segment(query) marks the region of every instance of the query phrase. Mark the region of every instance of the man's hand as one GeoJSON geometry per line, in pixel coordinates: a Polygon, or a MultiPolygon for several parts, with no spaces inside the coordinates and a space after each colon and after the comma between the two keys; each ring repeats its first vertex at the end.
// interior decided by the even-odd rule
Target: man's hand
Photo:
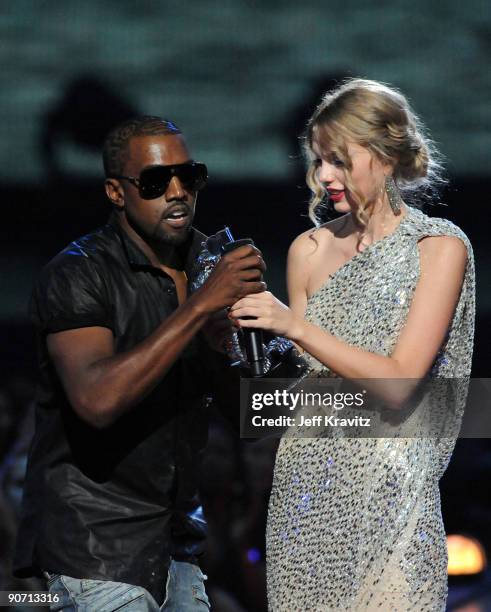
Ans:
{"type": "Polygon", "coordinates": [[[255,247],[251,245],[245,245],[223,256],[207,280],[191,299],[207,313],[213,313],[233,304],[246,295],[260,293],[266,289],[266,285],[262,280],[262,275],[266,268],[261,252],[255,247]]]}

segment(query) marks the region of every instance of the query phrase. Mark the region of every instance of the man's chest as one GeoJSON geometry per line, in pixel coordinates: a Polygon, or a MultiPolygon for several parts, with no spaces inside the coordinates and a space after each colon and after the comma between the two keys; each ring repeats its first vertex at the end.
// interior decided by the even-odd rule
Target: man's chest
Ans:
{"type": "Polygon", "coordinates": [[[129,275],[113,275],[108,284],[108,296],[113,316],[117,350],[128,350],[146,338],[168,317],[179,307],[179,293],[185,291],[186,287],[179,286],[167,275],[156,270],[152,271],[142,270],[129,275]]]}

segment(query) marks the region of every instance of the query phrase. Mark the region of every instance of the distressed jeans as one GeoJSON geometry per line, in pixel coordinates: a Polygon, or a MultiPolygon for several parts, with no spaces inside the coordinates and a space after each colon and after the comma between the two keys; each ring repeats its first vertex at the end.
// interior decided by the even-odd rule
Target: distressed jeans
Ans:
{"type": "Polygon", "coordinates": [[[205,590],[204,583],[205,577],[197,565],[172,560],[168,571],[166,589],[166,599],[160,607],[151,594],[142,587],[117,582],[87,579],[77,579],[63,575],[56,575],[45,572],[49,594],[58,596],[58,601],[50,606],[50,611],[77,612],[112,612],[121,610],[127,612],[209,612],[210,606],[205,590]]]}

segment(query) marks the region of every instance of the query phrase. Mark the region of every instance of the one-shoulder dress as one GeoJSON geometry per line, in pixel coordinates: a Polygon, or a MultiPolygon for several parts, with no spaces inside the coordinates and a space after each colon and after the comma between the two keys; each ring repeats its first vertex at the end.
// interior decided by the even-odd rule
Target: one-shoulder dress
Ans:
{"type": "MultiPolygon", "coordinates": [[[[466,389],[453,397],[454,407],[445,418],[446,436],[363,438],[323,437],[319,439],[283,437],[277,452],[267,525],[267,580],[269,609],[274,612],[365,610],[431,612],[444,610],[447,594],[447,548],[441,513],[438,483],[447,466],[454,447],[465,404],[466,389]]],[[[390,355],[405,323],[420,273],[418,242],[428,236],[457,236],[466,245],[468,256],[463,286],[448,333],[431,369],[430,377],[464,380],[470,376],[475,316],[475,280],[472,248],[465,234],[450,221],[429,217],[416,208],[408,207],[406,214],[393,233],[374,243],[346,263],[308,300],[306,319],[352,345],[382,355],[390,355]]],[[[421,404],[420,412],[446,410],[444,392],[421,404]]],[[[309,355],[309,377],[330,377],[333,373],[309,355]]]]}

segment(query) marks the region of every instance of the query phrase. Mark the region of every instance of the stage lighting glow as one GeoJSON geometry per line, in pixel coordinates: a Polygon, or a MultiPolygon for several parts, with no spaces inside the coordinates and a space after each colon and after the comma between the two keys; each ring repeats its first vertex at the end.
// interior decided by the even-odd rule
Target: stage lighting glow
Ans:
{"type": "Polygon", "coordinates": [[[253,564],[257,563],[261,559],[261,555],[260,551],[256,548],[252,548],[247,551],[247,557],[249,562],[253,564]]]}
{"type": "Polygon", "coordinates": [[[448,575],[471,575],[480,573],[484,571],[487,564],[485,550],[478,540],[472,537],[458,534],[447,535],[448,561],[448,575]]]}

